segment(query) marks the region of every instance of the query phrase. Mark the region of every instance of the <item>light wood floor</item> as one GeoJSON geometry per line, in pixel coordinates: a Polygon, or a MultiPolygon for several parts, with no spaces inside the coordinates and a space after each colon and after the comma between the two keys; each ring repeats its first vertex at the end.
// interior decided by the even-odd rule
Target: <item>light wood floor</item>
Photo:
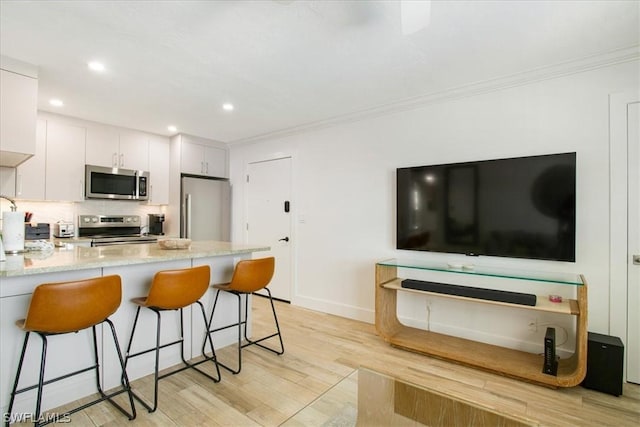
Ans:
{"type": "MultiPolygon", "coordinates": [[[[380,371],[418,385],[422,384],[438,391],[499,410],[537,420],[542,425],[575,426],[640,426],[640,386],[625,383],[623,396],[616,397],[579,387],[553,390],[393,348],[377,337],[373,325],[277,303],[277,309],[285,343],[285,355],[278,356],[255,347],[244,349],[242,373],[234,376],[223,370],[223,380],[216,384],[189,369],[160,381],[159,409],[151,415],[138,405],[138,418],[131,423],[106,402],[72,415],[72,426],[176,426],[257,425],[273,426],[285,423],[291,426],[324,425],[337,405],[319,403],[300,412],[330,389],[337,395],[336,401],[354,399],[356,370],[361,366],[380,371]]],[[[254,332],[256,336],[270,330],[271,314],[265,298],[254,298],[254,332]]],[[[151,378],[146,377],[132,383],[135,389],[149,397],[152,385],[151,378]]],[[[227,360],[235,355],[235,350],[227,348],[218,352],[219,359],[227,360]]]]}

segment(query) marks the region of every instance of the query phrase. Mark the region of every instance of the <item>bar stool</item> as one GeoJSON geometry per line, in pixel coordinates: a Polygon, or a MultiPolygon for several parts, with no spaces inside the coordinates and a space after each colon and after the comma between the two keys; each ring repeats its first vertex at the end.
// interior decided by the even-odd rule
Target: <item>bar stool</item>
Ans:
{"type": "MultiPolygon", "coordinates": [[[[209,321],[209,326],[213,324],[213,319],[220,291],[226,291],[236,296],[238,300],[238,322],[214,329],[209,329],[208,338],[213,333],[233,327],[238,327],[238,366],[235,370],[218,361],[218,364],[234,374],[238,374],[242,367],[241,349],[251,345],[255,345],[279,355],[284,354],[284,347],[277,317],[271,293],[267,286],[273,277],[275,266],[275,257],[266,258],[239,261],[235,267],[231,282],[211,286],[217,291],[209,321]],[[271,306],[277,332],[259,339],[251,340],[247,337],[248,301],[249,295],[262,289],[266,290],[271,306]],[[260,343],[275,336],[279,337],[280,349],[276,350],[260,343]],[[241,295],[245,295],[245,309],[244,320],[242,320],[241,309],[241,295]],[[244,334],[241,333],[242,325],[244,325],[244,334]],[[247,343],[242,343],[242,336],[247,343]]],[[[203,344],[203,355],[207,342],[206,338],[203,344]]]]}
{"type": "Polygon", "coordinates": [[[69,415],[101,402],[107,400],[132,421],[136,416],[136,412],[122,354],[119,346],[114,324],[107,318],[119,308],[121,300],[121,278],[117,274],[83,280],[66,282],[41,284],[35,288],[31,299],[26,318],[16,321],[16,325],[26,333],[7,412],[6,424],[8,426],[16,394],[37,388],[37,393],[34,425],[44,425],[56,420],[50,419],[40,423],[43,386],[95,369],[97,388],[100,398],[65,412],[69,415]],[[48,337],[77,332],[88,328],[92,328],[94,360],[94,365],[48,380],[44,381],[48,337]],[[109,325],[120,364],[123,388],[107,394],[101,388],[97,343],[96,326],[103,323],[109,325]],[[42,340],[42,349],[38,384],[18,389],[19,382],[29,337],[32,332],[38,334],[42,340]],[[111,398],[122,393],[128,393],[131,412],[128,412],[111,398]]]}
{"type": "MultiPolygon", "coordinates": [[[[209,328],[204,307],[199,300],[209,287],[210,273],[210,267],[206,265],[191,268],[160,271],[155,274],[148,296],[135,298],[131,300],[134,304],[138,305],[133,326],[126,353],[125,367],[130,359],[150,352],[155,350],[154,388],[153,407],[132,391],[133,396],[150,412],[154,412],[157,408],[158,400],[158,384],[159,380],[189,368],[196,370],[215,382],[220,381],[220,373],[214,352],[212,357],[208,357],[203,353],[204,359],[195,363],[188,363],[184,354],[184,330],[183,309],[194,304],[199,304],[206,329],[209,328]],[[130,353],[141,307],[152,310],[156,315],[156,346],[133,354],[130,353]],[[160,345],[161,312],[180,310],[180,339],[169,343],[160,345]],[[181,356],[184,366],[178,369],[162,375],[158,375],[159,365],[159,350],[177,344],[181,344],[181,356]],[[214,361],[217,378],[197,368],[197,366],[208,361],[214,361]]],[[[208,335],[210,344],[213,349],[212,338],[208,335]]]]}

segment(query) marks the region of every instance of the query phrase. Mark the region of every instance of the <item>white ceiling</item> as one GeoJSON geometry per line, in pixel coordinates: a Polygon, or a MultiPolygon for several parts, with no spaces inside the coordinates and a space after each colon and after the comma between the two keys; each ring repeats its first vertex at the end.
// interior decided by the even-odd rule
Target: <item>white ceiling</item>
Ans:
{"type": "Polygon", "coordinates": [[[401,34],[399,1],[82,1],[0,1],[0,54],[39,66],[39,109],[169,136],[166,125],[175,124],[181,132],[230,143],[293,129],[478,82],[489,80],[640,45],[639,1],[432,1],[430,26],[408,37],[401,34]],[[108,70],[101,75],[87,70],[88,60],[103,60],[108,70]],[[64,100],[65,106],[58,110],[47,103],[53,96],[64,100]],[[221,110],[223,102],[232,102],[236,108],[232,113],[221,110]]]}

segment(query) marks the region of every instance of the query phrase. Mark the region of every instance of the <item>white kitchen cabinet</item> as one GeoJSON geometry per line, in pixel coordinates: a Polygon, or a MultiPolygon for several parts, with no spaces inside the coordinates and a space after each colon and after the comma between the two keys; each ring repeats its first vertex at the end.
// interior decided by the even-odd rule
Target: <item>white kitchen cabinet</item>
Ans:
{"type": "MultiPolygon", "coordinates": [[[[14,167],[20,164],[35,154],[35,150],[38,83],[37,79],[18,73],[1,69],[0,76],[0,166],[14,167]]],[[[3,67],[5,62],[3,57],[3,67]]]]}
{"type": "Polygon", "coordinates": [[[86,163],[92,165],[139,170],[149,170],[149,165],[148,159],[149,151],[149,135],[141,132],[97,125],[87,127],[86,156],[86,163]]]}
{"type": "Polygon", "coordinates": [[[9,197],[15,197],[16,170],[15,168],[5,167],[0,166],[0,194],[9,197]]]}
{"type": "Polygon", "coordinates": [[[36,130],[36,148],[35,155],[17,167],[16,186],[16,197],[20,199],[33,200],[45,200],[45,176],[46,154],[47,121],[43,119],[38,119],[36,130]]]}
{"type": "Polygon", "coordinates": [[[205,172],[209,176],[227,178],[226,163],[227,165],[227,154],[226,150],[218,148],[205,146],[204,153],[205,172]]]}
{"type": "Polygon", "coordinates": [[[109,126],[102,126],[97,124],[86,127],[86,164],[107,167],[118,167],[119,157],[119,134],[117,128],[109,126]]]}
{"type": "Polygon", "coordinates": [[[45,185],[45,199],[52,201],[84,201],[85,152],[86,128],[53,121],[47,121],[47,137],[45,185]]]}
{"type": "Polygon", "coordinates": [[[149,139],[150,135],[141,132],[130,130],[121,130],[119,137],[119,148],[118,167],[128,169],[149,171],[149,139]]]}
{"type": "Polygon", "coordinates": [[[218,148],[187,141],[183,138],[181,150],[181,173],[226,178],[227,176],[226,160],[227,154],[225,149],[218,148]]]}
{"type": "Polygon", "coordinates": [[[149,155],[150,191],[149,204],[154,205],[169,204],[169,179],[170,157],[170,145],[168,139],[160,136],[151,135],[149,141],[149,155]]]}

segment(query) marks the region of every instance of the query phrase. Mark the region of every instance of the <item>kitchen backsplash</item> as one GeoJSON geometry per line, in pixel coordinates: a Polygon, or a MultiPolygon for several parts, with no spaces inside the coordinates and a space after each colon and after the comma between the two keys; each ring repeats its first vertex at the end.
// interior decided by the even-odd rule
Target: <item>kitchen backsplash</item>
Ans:
{"type": "MultiPolygon", "coordinates": [[[[156,213],[165,213],[165,206],[149,206],[143,203],[127,201],[103,200],[89,200],[82,202],[75,203],[69,202],[40,202],[16,200],[18,211],[34,213],[30,221],[32,222],[53,224],[59,221],[71,222],[77,226],[77,219],[79,215],[97,214],[102,215],[112,215],[116,214],[131,215],[140,215],[142,219],[142,223],[144,227],[142,231],[147,233],[148,219],[147,214],[156,213]]],[[[5,200],[1,200],[0,207],[2,211],[10,211],[10,203],[5,200]]],[[[171,220],[167,217],[167,221],[171,220]]]]}

